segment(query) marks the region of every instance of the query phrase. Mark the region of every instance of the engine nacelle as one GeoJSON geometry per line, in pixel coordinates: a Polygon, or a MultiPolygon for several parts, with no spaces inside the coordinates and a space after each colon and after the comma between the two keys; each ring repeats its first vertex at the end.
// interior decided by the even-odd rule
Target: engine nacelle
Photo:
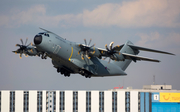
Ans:
{"type": "Polygon", "coordinates": [[[112,55],[110,55],[110,57],[111,59],[117,61],[124,61],[125,60],[124,56],[120,53],[118,53],[120,54],[116,53],[112,55]]]}
{"type": "Polygon", "coordinates": [[[93,47],[94,48],[90,48],[89,56],[99,57],[101,54],[97,48],[93,47]]]}
{"type": "Polygon", "coordinates": [[[35,49],[37,48],[31,47],[27,49],[29,50],[26,51],[26,55],[27,54],[30,56],[34,56],[38,54],[38,51],[35,49]]]}

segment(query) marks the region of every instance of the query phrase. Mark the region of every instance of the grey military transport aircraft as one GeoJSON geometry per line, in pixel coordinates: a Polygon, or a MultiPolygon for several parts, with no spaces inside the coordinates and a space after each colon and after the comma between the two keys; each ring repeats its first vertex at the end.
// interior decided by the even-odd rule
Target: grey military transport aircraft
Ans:
{"type": "Polygon", "coordinates": [[[85,44],[78,43],[69,41],[61,37],[50,31],[40,28],[45,32],[38,33],[34,38],[34,45],[31,43],[27,45],[26,46],[27,40],[27,38],[24,44],[22,40],[20,38],[22,45],[18,44],[15,45],[19,47],[21,47],[20,48],[13,52],[20,55],[20,58],[22,58],[22,53],[26,56],[38,56],[42,58],[43,59],[47,59],[47,57],[51,58],[52,59],[52,63],[57,70],[58,73],[64,74],[65,78],[70,76],[70,74],[74,74],[78,73],[87,78],[95,77],[114,76],[121,76],[128,75],[124,72],[131,62],[134,61],[134,62],[143,60],[144,61],[159,62],[161,61],[155,59],[139,56],[136,55],[140,52],[140,50],[165,54],[174,55],[174,54],[162,51],[136,46],[130,41],[127,41],[125,44],[118,46],[113,47],[113,42],[110,43],[109,48],[108,47],[106,43],[105,47],[106,49],[99,48],[95,47],[95,44],[94,44],[90,46],[91,40],[87,43],[85,38],[84,40],[85,44]],[[109,61],[105,61],[104,59],[106,58],[109,57],[109,61]],[[114,60],[112,61],[110,63],[110,60],[114,60]]]}

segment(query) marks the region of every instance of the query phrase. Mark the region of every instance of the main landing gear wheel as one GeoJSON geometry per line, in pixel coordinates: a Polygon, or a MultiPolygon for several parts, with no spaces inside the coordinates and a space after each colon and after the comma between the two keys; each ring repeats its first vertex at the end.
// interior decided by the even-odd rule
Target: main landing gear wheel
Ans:
{"type": "Polygon", "coordinates": [[[69,77],[70,77],[70,72],[69,72],[62,68],[57,68],[57,72],[61,74],[62,76],[64,73],[65,78],[66,76],[69,77]]]}
{"type": "Polygon", "coordinates": [[[87,78],[91,78],[91,75],[89,74],[85,74],[86,79],[87,78]]]}
{"type": "Polygon", "coordinates": [[[64,76],[67,77],[65,76],[70,77],[70,73],[66,71],[65,70],[64,76]]]}
{"type": "Polygon", "coordinates": [[[91,78],[91,74],[81,69],[80,71],[79,69],[79,74],[81,74],[81,75],[86,77],[87,78],[91,78]]]}
{"type": "Polygon", "coordinates": [[[57,72],[60,73],[61,71],[61,69],[59,68],[57,68],[57,72]]]}

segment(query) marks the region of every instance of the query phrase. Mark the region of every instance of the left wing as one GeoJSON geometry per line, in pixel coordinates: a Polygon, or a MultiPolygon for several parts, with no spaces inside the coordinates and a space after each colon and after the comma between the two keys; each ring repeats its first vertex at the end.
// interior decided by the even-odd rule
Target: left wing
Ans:
{"type": "Polygon", "coordinates": [[[125,53],[122,53],[122,54],[125,58],[126,59],[130,59],[134,61],[135,63],[137,59],[138,60],[141,61],[141,60],[146,61],[157,62],[161,62],[158,60],[146,57],[139,56],[125,53]]]}

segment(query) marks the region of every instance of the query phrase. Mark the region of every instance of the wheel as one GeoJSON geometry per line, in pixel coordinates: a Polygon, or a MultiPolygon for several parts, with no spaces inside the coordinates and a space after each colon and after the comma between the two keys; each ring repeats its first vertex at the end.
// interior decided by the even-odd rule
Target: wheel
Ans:
{"type": "Polygon", "coordinates": [[[68,71],[67,76],[70,77],[70,73],[68,71]]]}
{"type": "Polygon", "coordinates": [[[66,70],[62,69],[60,71],[62,76],[65,72],[65,71],[66,70]]]}
{"type": "Polygon", "coordinates": [[[65,78],[67,75],[69,78],[70,74],[70,73],[66,71],[64,73],[65,78]]]}
{"type": "Polygon", "coordinates": [[[85,73],[85,77],[87,78],[91,78],[91,75],[87,73],[85,73]]]}
{"type": "Polygon", "coordinates": [[[89,74],[88,78],[91,78],[91,75],[89,74]]]}
{"type": "Polygon", "coordinates": [[[60,72],[60,68],[57,68],[57,72],[59,73],[60,72]]]}

